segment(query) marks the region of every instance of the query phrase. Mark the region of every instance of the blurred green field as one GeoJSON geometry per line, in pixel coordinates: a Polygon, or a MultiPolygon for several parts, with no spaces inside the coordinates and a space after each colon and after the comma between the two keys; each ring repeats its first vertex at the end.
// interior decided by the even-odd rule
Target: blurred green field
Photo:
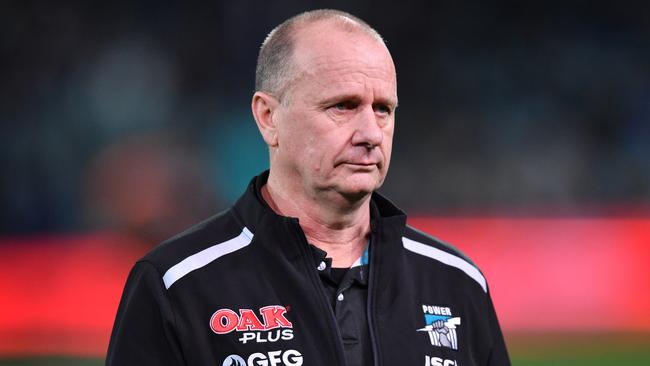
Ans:
{"type": "MultiPolygon", "coordinates": [[[[639,334],[619,333],[593,334],[589,333],[573,334],[564,334],[552,333],[550,334],[517,334],[508,336],[507,341],[513,365],[518,366],[650,366],[650,333],[639,334]]],[[[98,366],[103,365],[103,359],[95,358],[79,358],[54,356],[52,357],[29,357],[0,359],[0,366],[98,366]]]]}
{"type": "Polygon", "coordinates": [[[507,337],[507,342],[513,365],[520,366],[569,366],[581,366],[585,365],[594,366],[650,366],[650,333],[588,333],[557,333],[535,334],[515,334],[507,337]]]}

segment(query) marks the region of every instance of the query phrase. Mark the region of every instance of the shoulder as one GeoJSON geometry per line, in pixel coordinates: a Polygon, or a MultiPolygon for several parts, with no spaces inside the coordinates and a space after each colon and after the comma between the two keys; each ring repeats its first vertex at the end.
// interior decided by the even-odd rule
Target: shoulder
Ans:
{"type": "Polygon", "coordinates": [[[218,257],[248,245],[252,240],[253,235],[241,222],[231,208],[211,217],[166,240],[158,245],[143,257],[139,262],[147,262],[153,265],[161,275],[165,276],[166,285],[171,285],[177,276],[182,276],[183,272],[191,270],[195,267],[207,264],[218,257]]]}
{"type": "Polygon", "coordinates": [[[477,266],[463,253],[458,249],[451,245],[426,233],[407,225],[402,238],[402,243],[407,252],[411,253],[425,260],[433,261],[454,269],[462,271],[468,277],[475,281],[487,292],[487,284],[485,278],[477,266]]]}
{"type": "Polygon", "coordinates": [[[417,243],[432,247],[450,254],[451,255],[458,257],[463,260],[476,267],[472,260],[461,251],[451,244],[445,242],[427,233],[417,229],[407,224],[406,227],[403,238],[407,241],[417,242],[417,243]]]}

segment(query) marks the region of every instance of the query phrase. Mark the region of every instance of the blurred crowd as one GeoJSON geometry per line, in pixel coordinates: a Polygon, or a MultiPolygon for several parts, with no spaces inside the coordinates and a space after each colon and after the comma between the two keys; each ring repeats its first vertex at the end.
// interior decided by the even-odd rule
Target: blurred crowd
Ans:
{"type": "Polygon", "coordinates": [[[131,231],[153,243],[232,204],[252,177],[268,166],[266,149],[249,112],[257,50],[268,31],[291,14],[318,7],[340,8],[365,19],[384,36],[397,64],[399,101],[392,167],[383,191],[408,212],[434,215],[488,213],[523,215],[562,211],[595,214],[613,207],[636,208],[650,207],[650,20],[646,3],[589,2],[588,9],[581,3],[519,2],[505,6],[476,2],[399,2],[380,0],[364,5],[341,1],[239,1],[161,3],[157,2],[55,2],[3,1],[0,5],[0,147],[2,178],[0,185],[0,234],[83,231],[111,228],[131,231]]]}

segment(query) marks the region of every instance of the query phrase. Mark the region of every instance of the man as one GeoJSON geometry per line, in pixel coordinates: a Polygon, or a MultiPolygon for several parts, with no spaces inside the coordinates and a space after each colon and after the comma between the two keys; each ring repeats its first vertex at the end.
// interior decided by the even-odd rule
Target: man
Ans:
{"type": "Polygon", "coordinates": [[[253,179],[247,191],[232,208],[163,243],[137,263],[129,277],[111,337],[107,365],[222,365],[226,366],[281,365],[422,365],[510,365],[486,283],[479,270],[456,250],[405,225],[406,215],[374,191],[383,183],[389,164],[397,100],[395,67],[381,36],[360,19],[339,11],[321,10],[300,14],[277,27],[264,42],[259,55],[252,109],[257,125],[270,151],[270,170],[253,179]]]}

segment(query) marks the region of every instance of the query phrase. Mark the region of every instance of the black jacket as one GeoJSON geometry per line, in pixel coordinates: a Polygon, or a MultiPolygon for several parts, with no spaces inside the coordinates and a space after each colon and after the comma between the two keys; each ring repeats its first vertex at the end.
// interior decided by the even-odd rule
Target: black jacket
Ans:
{"type": "MultiPolygon", "coordinates": [[[[213,366],[294,365],[318,366],[345,365],[341,342],[332,309],[324,292],[305,237],[296,219],[277,215],[264,203],[259,190],[269,176],[265,173],[253,180],[246,192],[232,208],[163,243],[137,262],[128,278],[113,329],[106,365],[207,365],[213,366]]],[[[485,280],[473,264],[455,249],[406,225],[404,213],[378,194],[373,194],[371,206],[371,234],[368,299],[368,319],[375,365],[429,365],[433,366],[510,365],[506,349],[485,280]]]]}

